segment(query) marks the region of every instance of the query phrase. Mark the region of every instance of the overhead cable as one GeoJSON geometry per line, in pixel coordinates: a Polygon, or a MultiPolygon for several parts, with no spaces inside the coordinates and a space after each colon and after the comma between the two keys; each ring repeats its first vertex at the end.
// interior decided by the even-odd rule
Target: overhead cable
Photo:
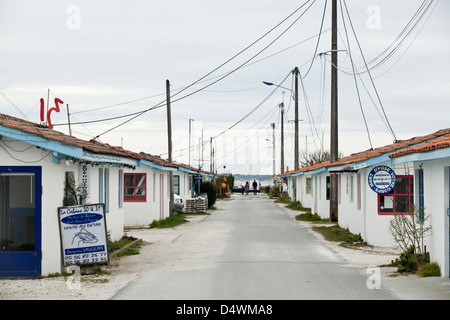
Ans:
{"type": "MultiPolygon", "coordinates": [[[[193,95],[207,88],[229,76],[246,65],[266,50],[284,35],[287,31],[291,29],[294,24],[309,10],[316,0],[308,0],[287,17],[247,47],[208,73],[184,88],[174,94],[171,98],[176,96],[201,81],[222,67],[253,46],[272,32],[303,8],[309,3],[312,2],[300,16],[295,19],[285,30],[266,46],[261,50],[236,68],[226,74],[218,79],[200,88],[177,99],[174,99],[170,102],[174,103],[193,95]]],[[[96,136],[95,139],[125,124],[150,111],[164,106],[166,101],[164,100],[150,108],[137,112],[101,120],[83,122],[84,124],[89,123],[106,121],[129,117],[131,118],[118,125],[113,127],[106,131],[96,136]]]]}
{"type": "Polygon", "coordinates": [[[304,76],[305,77],[308,75],[311,69],[315,59],[320,41],[324,22],[327,5],[327,0],[325,0],[325,2],[322,17],[318,39],[316,43],[315,52],[314,50],[313,58],[311,61],[311,63],[308,70],[307,71],[304,76]]]}
{"type": "MultiPolygon", "coordinates": [[[[258,109],[273,95],[286,80],[291,74],[291,72],[289,72],[286,76],[275,88],[271,93],[267,96],[257,105],[244,116],[232,125],[227,128],[212,138],[215,139],[224,134],[235,127],[246,119],[258,109]]],[[[174,152],[177,152],[182,151],[186,149],[181,149],[176,151],[174,152]]],[[[204,142],[205,145],[208,142],[204,142]]],[[[165,153],[160,154],[163,155],[167,153],[165,153]]]]}
{"type": "MultiPolygon", "coordinates": [[[[361,67],[356,67],[355,70],[356,74],[364,74],[368,72],[368,70],[372,71],[378,68],[385,63],[394,56],[394,55],[406,41],[410,37],[414,30],[418,27],[420,23],[426,16],[429,11],[429,14],[421,28],[422,29],[425,24],[428,20],[437,4],[438,0],[424,0],[413,16],[392,43],[387,46],[383,51],[370,61],[365,64],[361,67]],[[431,6],[435,3],[434,7],[431,6]]],[[[353,71],[345,71],[346,68],[340,67],[340,71],[349,74],[353,74],[353,71]]],[[[410,44],[407,49],[411,46],[415,38],[410,44]]],[[[399,60],[398,60],[393,64],[395,65],[399,60]]],[[[420,29],[416,36],[420,33],[420,29]]],[[[403,56],[406,51],[401,55],[403,56]]]]}
{"type": "Polygon", "coordinates": [[[390,124],[384,109],[382,102],[373,80],[371,73],[367,65],[365,57],[361,47],[352,22],[350,16],[345,0],[343,0],[343,1],[350,25],[357,44],[361,55],[367,70],[369,76],[373,87],[377,97],[377,99],[383,112],[385,118],[387,122],[388,128],[394,139],[394,141],[397,141],[397,138],[390,124]]]}
{"type": "Polygon", "coordinates": [[[371,139],[369,130],[365,116],[361,100],[358,83],[356,76],[356,73],[352,55],[351,50],[345,19],[343,12],[342,4],[342,0],[341,3],[340,8],[341,12],[344,29],[346,36],[348,48],[348,51],[350,59],[351,64],[353,68],[353,72],[355,85],[357,93],[360,108],[363,118],[365,125],[368,138],[371,149],[373,149],[373,147],[371,139]]]}

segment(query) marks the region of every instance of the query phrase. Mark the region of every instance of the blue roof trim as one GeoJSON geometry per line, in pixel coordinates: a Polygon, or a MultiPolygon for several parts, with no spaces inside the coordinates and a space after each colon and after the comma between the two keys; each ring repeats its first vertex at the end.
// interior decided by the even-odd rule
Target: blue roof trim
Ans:
{"type": "Polygon", "coordinates": [[[141,160],[137,162],[144,165],[145,165],[154,169],[156,169],[164,171],[177,171],[177,168],[166,167],[161,165],[159,165],[144,159],[141,160]]]}
{"type": "Polygon", "coordinates": [[[0,134],[3,136],[14,139],[20,141],[43,148],[57,153],[58,154],[63,154],[67,156],[79,159],[83,158],[82,157],[83,149],[75,146],[65,145],[60,142],[43,138],[39,136],[24,132],[17,129],[10,128],[0,125],[0,134]]]}
{"type": "Polygon", "coordinates": [[[389,155],[390,154],[394,152],[389,152],[373,158],[368,159],[364,161],[358,162],[353,164],[353,169],[356,170],[365,168],[373,166],[390,160],[389,155]]]}
{"type": "Polygon", "coordinates": [[[312,171],[313,176],[315,174],[321,174],[319,173],[327,172],[328,170],[327,168],[323,167],[322,168],[312,171]]]}
{"type": "Polygon", "coordinates": [[[197,174],[197,172],[195,171],[190,170],[180,166],[178,170],[184,172],[193,174],[197,174]]]}

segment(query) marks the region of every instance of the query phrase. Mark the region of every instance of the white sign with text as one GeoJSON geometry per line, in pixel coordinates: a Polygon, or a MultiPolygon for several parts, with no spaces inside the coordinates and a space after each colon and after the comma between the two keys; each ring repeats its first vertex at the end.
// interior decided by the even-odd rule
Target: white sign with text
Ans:
{"type": "Polygon", "coordinates": [[[89,205],[58,208],[61,237],[63,261],[64,266],[75,265],[95,264],[102,263],[108,263],[109,259],[104,204],[89,205]]]}

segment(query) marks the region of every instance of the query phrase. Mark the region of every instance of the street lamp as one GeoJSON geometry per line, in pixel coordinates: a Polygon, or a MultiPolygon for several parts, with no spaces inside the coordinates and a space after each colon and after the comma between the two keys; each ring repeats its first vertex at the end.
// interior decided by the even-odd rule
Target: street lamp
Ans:
{"type": "Polygon", "coordinates": [[[276,86],[290,91],[293,93],[295,102],[295,128],[294,159],[294,169],[297,170],[299,169],[299,131],[298,124],[299,120],[298,109],[298,86],[299,70],[296,66],[295,68],[292,72],[295,76],[295,92],[291,89],[269,82],[265,81],[263,81],[264,84],[270,86],[276,86]]]}
{"type": "Polygon", "coordinates": [[[274,86],[290,91],[294,94],[294,91],[291,89],[278,85],[275,84],[270,82],[265,81],[261,81],[263,82],[263,84],[270,86],[274,86]]]}

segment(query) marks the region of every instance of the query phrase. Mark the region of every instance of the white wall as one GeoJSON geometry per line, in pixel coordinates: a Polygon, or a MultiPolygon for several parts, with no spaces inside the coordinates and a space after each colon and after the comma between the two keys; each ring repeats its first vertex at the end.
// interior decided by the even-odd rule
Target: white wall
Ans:
{"type": "MultiPolygon", "coordinates": [[[[61,272],[62,263],[61,258],[60,234],[58,218],[58,208],[63,206],[65,174],[68,171],[74,172],[75,181],[80,182],[82,170],[79,164],[75,164],[71,161],[61,160],[59,164],[53,163],[53,154],[48,150],[41,148],[37,148],[26,143],[3,137],[0,142],[5,148],[0,148],[0,166],[40,166],[42,169],[42,222],[41,230],[42,254],[42,275],[47,275],[51,273],[61,272]]],[[[109,213],[106,214],[107,228],[110,234],[112,240],[119,240],[123,235],[123,209],[118,209],[118,167],[109,168],[110,173],[109,186],[110,190],[109,195],[109,213]]],[[[95,168],[88,166],[89,186],[89,196],[88,203],[98,203],[98,167],[95,168]]]]}
{"type": "Polygon", "coordinates": [[[349,231],[355,234],[361,233],[361,237],[365,237],[364,222],[364,214],[362,210],[358,210],[358,197],[357,188],[358,174],[354,173],[343,173],[341,175],[339,189],[340,187],[340,197],[338,200],[338,215],[339,225],[343,228],[349,229],[349,231]]]}
{"type": "Polygon", "coordinates": [[[75,171],[76,167],[72,164],[67,165],[56,164],[52,162],[52,154],[46,158],[42,164],[42,234],[42,274],[47,275],[51,273],[61,272],[62,260],[60,240],[60,234],[58,216],[58,208],[63,206],[64,191],[65,171],[75,171]]]}
{"type": "Polygon", "coordinates": [[[448,277],[449,275],[449,218],[447,215],[447,208],[449,208],[449,169],[450,163],[449,159],[440,159],[442,160],[427,161],[423,162],[424,184],[424,201],[425,213],[430,216],[429,221],[432,226],[432,231],[427,243],[427,249],[430,253],[430,259],[437,262],[440,266],[442,275],[448,277]]]}
{"type": "MultiPolygon", "coordinates": [[[[120,169],[116,167],[102,166],[95,166],[87,165],[88,185],[88,195],[87,204],[105,203],[105,215],[108,235],[113,242],[121,239],[123,235],[124,209],[119,207],[119,171],[120,169]],[[103,201],[100,197],[99,190],[100,176],[100,169],[103,169],[103,176],[102,183],[105,184],[105,172],[108,171],[109,179],[108,185],[106,186],[108,195],[108,199],[105,198],[105,192],[103,192],[103,201]]],[[[64,171],[74,171],[75,175],[75,179],[79,184],[81,180],[82,165],[74,164],[73,167],[64,168],[64,171]]],[[[61,163],[62,165],[65,161],[63,159],[61,163]]]]}
{"type": "Polygon", "coordinates": [[[326,199],[326,177],[330,174],[326,173],[320,173],[312,176],[313,178],[313,192],[315,199],[313,200],[312,211],[313,214],[316,213],[323,219],[329,218],[330,214],[329,210],[330,206],[330,201],[326,199]]]}
{"type": "Polygon", "coordinates": [[[155,220],[163,220],[169,216],[169,206],[170,202],[169,195],[169,176],[168,172],[163,171],[151,168],[147,166],[136,167],[136,170],[126,169],[125,168],[124,173],[146,173],[147,181],[147,196],[145,202],[128,202],[124,201],[124,223],[125,227],[144,227],[149,225],[155,220]]]}
{"type": "MultiPolygon", "coordinates": [[[[339,225],[343,228],[347,228],[352,233],[361,235],[365,241],[372,245],[389,247],[398,246],[389,230],[389,225],[393,215],[389,214],[381,216],[378,212],[378,195],[368,185],[368,175],[373,167],[361,169],[356,173],[347,173],[341,174],[339,212],[339,225]],[[351,178],[353,175],[353,202],[351,199],[351,178]],[[360,191],[358,191],[358,179],[360,179],[360,191]],[[360,200],[358,200],[358,194],[360,194],[360,200]],[[362,202],[358,207],[358,201],[362,202]]],[[[412,163],[392,167],[397,175],[405,175],[407,174],[414,175],[414,168],[412,163]]],[[[379,164],[390,166],[390,161],[379,164]]]]}
{"type": "Polygon", "coordinates": [[[312,177],[309,175],[300,175],[302,176],[297,176],[297,201],[300,201],[303,207],[307,208],[311,208],[312,206],[313,192],[313,188],[310,190],[312,190],[310,194],[306,194],[306,179],[312,177]]]}

